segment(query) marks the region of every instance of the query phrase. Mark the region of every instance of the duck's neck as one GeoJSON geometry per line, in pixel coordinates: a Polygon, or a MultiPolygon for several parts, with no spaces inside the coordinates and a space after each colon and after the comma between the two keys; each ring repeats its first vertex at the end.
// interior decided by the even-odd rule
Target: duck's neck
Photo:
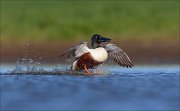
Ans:
{"type": "Polygon", "coordinates": [[[92,45],[93,49],[100,47],[100,44],[99,44],[92,42],[92,45]]]}

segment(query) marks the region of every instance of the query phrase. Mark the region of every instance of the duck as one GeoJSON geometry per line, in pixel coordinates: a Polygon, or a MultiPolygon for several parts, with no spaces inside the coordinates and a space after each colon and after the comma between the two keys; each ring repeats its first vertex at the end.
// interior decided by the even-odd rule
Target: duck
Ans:
{"type": "Polygon", "coordinates": [[[106,37],[104,37],[98,34],[94,34],[91,38],[91,44],[92,48],[88,48],[87,43],[88,42],[82,42],[70,48],[60,55],[60,57],[64,57],[65,56],[67,62],[71,62],[72,63],[71,70],[75,71],[84,70],[88,75],[92,75],[89,69],[94,69],[105,62],[105,61],[109,59],[119,64],[119,66],[125,67],[127,68],[131,68],[134,66],[127,54],[119,47],[115,44],[110,43],[111,41],[111,39],[106,37]],[[101,43],[106,43],[104,42],[109,43],[103,46],[102,45],[101,43]]]}

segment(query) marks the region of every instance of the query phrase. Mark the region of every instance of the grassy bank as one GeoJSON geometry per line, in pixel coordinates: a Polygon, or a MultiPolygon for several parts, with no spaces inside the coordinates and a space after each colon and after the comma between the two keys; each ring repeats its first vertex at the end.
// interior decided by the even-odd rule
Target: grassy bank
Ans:
{"type": "Polygon", "coordinates": [[[33,1],[25,0],[1,0],[1,25],[0,23],[1,29],[1,37],[2,41],[16,40],[20,42],[25,41],[57,41],[68,40],[89,39],[89,35],[90,36],[95,33],[99,33],[108,36],[112,36],[116,38],[123,37],[125,38],[130,37],[137,38],[153,37],[157,38],[158,37],[164,38],[169,37],[178,37],[179,26],[179,1],[154,1],[156,0],[150,1],[91,1],[56,1],[58,0],[53,1],[31,0],[33,1]]]}

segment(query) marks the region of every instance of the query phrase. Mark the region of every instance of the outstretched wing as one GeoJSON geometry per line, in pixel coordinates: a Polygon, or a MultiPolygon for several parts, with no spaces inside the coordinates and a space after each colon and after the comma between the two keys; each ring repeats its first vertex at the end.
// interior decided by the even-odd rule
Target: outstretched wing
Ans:
{"type": "Polygon", "coordinates": [[[59,56],[60,57],[66,56],[64,57],[66,57],[66,61],[68,62],[72,62],[79,58],[79,57],[85,53],[86,53],[90,50],[89,49],[87,46],[87,42],[83,42],[79,44],[74,46],[75,47],[73,47],[69,49],[64,53],[59,56]]]}
{"type": "Polygon", "coordinates": [[[114,44],[109,44],[104,47],[108,53],[108,57],[113,60],[113,61],[118,63],[120,66],[127,67],[127,68],[130,67],[130,68],[134,66],[133,65],[130,59],[124,51],[120,48],[114,44]]]}

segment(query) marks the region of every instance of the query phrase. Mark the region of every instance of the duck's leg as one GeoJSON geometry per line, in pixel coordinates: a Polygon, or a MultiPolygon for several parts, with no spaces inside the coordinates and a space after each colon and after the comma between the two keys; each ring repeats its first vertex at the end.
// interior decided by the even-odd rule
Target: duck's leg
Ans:
{"type": "Polygon", "coordinates": [[[89,71],[86,66],[86,65],[83,66],[84,70],[89,74],[87,75],[91,75],[91,71],[90,73],[89,71]]]}

